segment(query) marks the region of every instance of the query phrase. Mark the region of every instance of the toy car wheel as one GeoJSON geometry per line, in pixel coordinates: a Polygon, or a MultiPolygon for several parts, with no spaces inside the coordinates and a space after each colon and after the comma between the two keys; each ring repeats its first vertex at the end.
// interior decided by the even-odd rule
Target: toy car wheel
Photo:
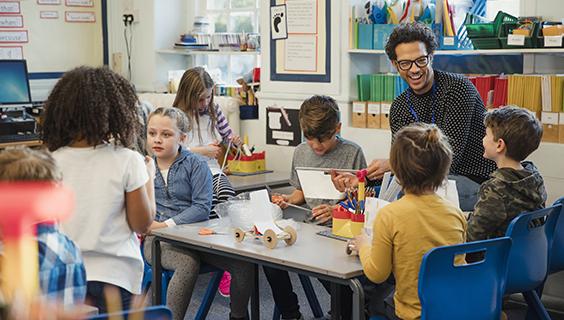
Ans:
{"type": "Polygon", "coordinates": [[[284,241],[285,241],[287,245],[292,245],[296,242],[297,238],[297,233],[295,229],[290,226],[286,226],[284,229],[285,232],[290,235],[289,239],[285,239],[284,241]]]}
{"type": "Polygon", "coordinates": [[[245,236],[245,232],[239,228],[236,228],[234,232],[235,240],[236,238],[237,242],[242,242],[244,240],[245,236]]]}
{"type": "Polygon", "coordinates": [[[267,248],[272,249],[276,247],[278,240],[276,233],[273,230],[269,229],[265,231],[262,238],[264,244],[267,248]]]}

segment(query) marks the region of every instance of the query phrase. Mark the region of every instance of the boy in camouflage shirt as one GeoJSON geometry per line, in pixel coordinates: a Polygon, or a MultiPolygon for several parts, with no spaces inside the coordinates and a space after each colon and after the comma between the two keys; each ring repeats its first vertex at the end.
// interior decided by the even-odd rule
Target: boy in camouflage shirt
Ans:
{"type": "Polygon", "coordinates": [[[468,242],[504,236],[509,223],[520,213],[533,211],[544,207],[547,196],[542,177],[532,162],[522,161],[539,147],[543,131],[542,126],[532,113],[524,109],[508,106],[487,113],[484,120],[486,128],[486,134],[483,140],[485,158],[495,161],[498,169],[491,174],[491,178],[482,184],[479,192],[475,210],[468,223],[467,237],[468,242]]]}

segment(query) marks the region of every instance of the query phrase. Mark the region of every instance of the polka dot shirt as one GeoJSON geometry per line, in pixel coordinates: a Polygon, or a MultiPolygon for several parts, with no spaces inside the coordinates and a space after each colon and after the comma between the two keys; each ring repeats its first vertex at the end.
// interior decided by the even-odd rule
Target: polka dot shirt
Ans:
{"type": "Polygon", "coordinates": [[[420,122],[432,123],[433,114],[432,110],[434,106],[435,123],[447,136],[453,150],[453,160],[450,173],[466,176],[478,182],[488,179],[490,173],[494,171],[496,167],[494,162],[483,158],[483,147],[482,142],[485,132],[483,120],[486,109],[476,89],[468,79],[461,75],[434,70],[435,92],[433,96],[433,90],[421,95],[416,95],[410,88],[405,91],[393,101],[390,111],[390,124],[392,136],[403,127],[412,123],[416,122],[414,115],[410,112],[409,100],[420,122]]]}

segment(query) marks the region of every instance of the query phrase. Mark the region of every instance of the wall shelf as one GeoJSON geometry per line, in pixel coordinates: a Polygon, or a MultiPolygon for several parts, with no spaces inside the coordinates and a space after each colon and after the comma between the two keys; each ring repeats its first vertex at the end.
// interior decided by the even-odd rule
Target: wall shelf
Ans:
{"type": "MultiPolygon", "coordinates": [[[[434,54],[437,55],[508,55],[531,54],[564,54],[564,49],[560,48],[539,48],[537,49],[502,49],[480,50],[436,50],[434,54]]],[[[385,54],[385,50],[354,49],[349,49],[347,53],[354,54],[371,54],[380,55],[385,54]]]]}
{"type": "Polygon", "coordinates": [[[162,54],[185,55],[189,56],[196,55],[258,55],[261,53],[258,51],[204,51],[200,50],[178,49],[160,49],[155,52],[162,54]]]}

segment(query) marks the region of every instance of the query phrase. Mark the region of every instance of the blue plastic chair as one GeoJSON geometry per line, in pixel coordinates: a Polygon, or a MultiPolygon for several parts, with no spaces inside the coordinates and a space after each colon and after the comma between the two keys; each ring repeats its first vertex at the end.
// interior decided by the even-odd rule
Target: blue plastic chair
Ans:
{"type": "Polygon", "coordinates": [[[142,319],[147,320],[171,320],[173,319],[171,310],[163,306],[152,306],[144,309],[134,310],[130,310],[108,314],[103,314],[87,318],[87,320],[97,320],[118,319],[122,319],[127,320],[131,316],[137,316],[139,319],[139,312],[143,315],[142,319]]]}
{"type": "Polygon", "coordinates": [[[551,319],[541,302],[539,296],[535,290],[543,284],[547,276],[549,267],[549,249],[551,248],[555,227],[561,210],[561,206],[554,206],[527,213],[523,213],[516,217],[510,224],[505,234],[512,239],[513,243],[508,262],[508,271],[507,284],[505,294],[521,293],[530,309],[541,319],[551,319]]]}
{"type": "Polygon", "coordinates": [[[500,319],[503,294],[506,285],[507,263],[512,241],[508,236],[494,239],[434,248],[427,252],[423,257],[419,273],[418,292],[422,308],[421,319],[500,319]],[[455,256],[474,252],[485,252],[484,259],[480,261],[468,264],[454,265],[455,256]]]}
{"type": "MultiPolygon", "coordinates": [[[[312,284],[310,279],[307,275],[298,274],[301,283],[313,314],[315,318],[320,318],[324,315],[321,307],[312,284]]],[[[281,314],[277,306],[275,304],[273,315],[273,320],[277,320],[281,319],[281,314]]]]}
{"type": "MultiPolygon", "coordinates": [[[[205,292],[200,305],[194,319],[197,320],[204,320],[209,312],[219,286],[219,284],[223,275],[224,271],[207,264],[201,264],[199,274],[213,273],[205,292]]],[[[141,250],[144,263],[144,271],[142,283],[142,288],[143,292],[147,292],[152,282],[152,269],[144,257],[143,250],[141,250]]],[[[168,284],[174,273],[174,271],[163,269],[161,285],[162,285],[161,298],[163,305],[166,304],[166,295],[168,287],[168,284]]]]}

